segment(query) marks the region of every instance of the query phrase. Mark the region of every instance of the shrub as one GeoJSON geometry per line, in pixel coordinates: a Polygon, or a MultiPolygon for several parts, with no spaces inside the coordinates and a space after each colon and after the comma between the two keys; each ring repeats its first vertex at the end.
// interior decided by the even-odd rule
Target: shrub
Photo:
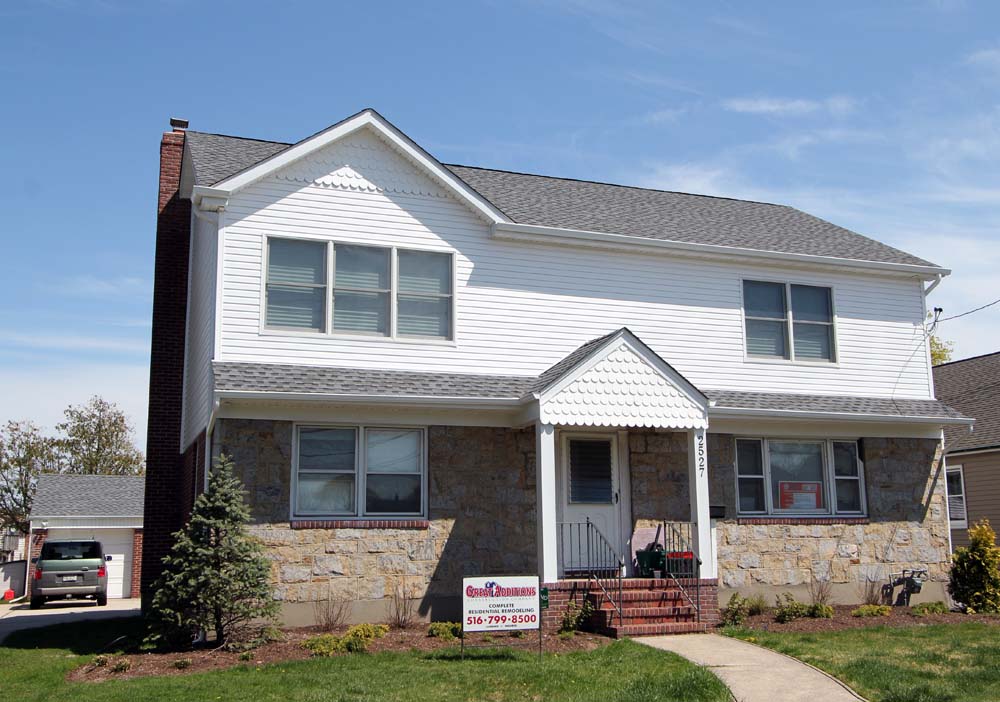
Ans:
{"type": "Polygon", "coordinates": [[[887,617],[891,614],[892,606],[881,604],[864,604],[852,611],[851,614],[854,617],[887,617]]]}
{"type": "Polygon", "coordinates": [[[810,606],[795,600],[794,596],[790,593],[786,592],[781,596],[776,597],[775,616],[775,620],[780,623],[786,623],[801,618],[810,616],[810,606]]]}
{"type": "Polygon", "coordinates": [[[828,604],[822,604],[818,603],[809,606],[809,611],[808,616],[812,618],[833,618],[834,614],[834,610],[832,606],[828,604]]]}
{"type": "Polygon", "coordinates": [[[428,628],[428,637],[439,638],[445,640],[450,640],[462,637],[462,624],[455,622],[432,622],[428,628]]]}
{"type": "Polygon", "coordinates": [[[1000,611],[1000,549],[995,542],[995,533],[987,520],[982,520],[969,529],[970,546],[957,548],[952,557],[952,564],[948,589],[950,595],[970,612],[989,612],[994,613],[1000,611]]]}
{"type": "Polygon", "coordinates": [[[761,594],[757,594],[746,598],[747,608],[747,614],[750,616],[754,616],[763,614],[767,612],[768,606],[765,597],[761,594]]]}
{"type": "Polygon", "coordinates": [[[277,614],[278,604],[272,597],[270,581],[270,561],[265,557],[262,545],[246,531],[251,514],[244,500],[245,491],[228,456],[220,456],[211,473],[207,490],[197,497],[187,524],[173,535],[175,542],[169,554],[163,559],[164,571],[154,586],[155,593],[150,612],[150,630],[146,643],[158,647],[188,646],[199,632],[214,631],[216,645],[224,645],[229,635],[259,620],[270,621],[277,614]]]}
{"type": "Polygon", "coordinates": [[[815,576],[811,576],[808,585],[808,589],[811,605],[828,606],[832,597],[832,583],[829,579],[819,580],[815,576]]]}
{"type": "Polygon", "coordinates": [[[192,660],[189,658],[176,659],[172,664],[175,669],[182,670],[189,668],[192,664],[192,660]]]}
{"type": "Polygon", "coordinates": [[[511,631],[509,635],[511,638],[520,639],[524,638],[526,635],[524,630],[515,630],[511,631]]]}
{"type": "Polygon", "coordinates": [[[920,617],[930,614],[944,614],[950,612],[948,607],[943,601],[936,601],[932,602],[926,602],[917,604],[912,607],[910,613],[915,616],[920,617]]]}
{"type": "Polygon", "coordinates": [[[743,597],[738,593],[733,593],[726,607],[721,611],[720,615],[722,623],[727,626],[741,626],[749,615],[749,600],[743,597]]]}
{"type": "Polygon", "coordinates": [[[367,651],[369,645],[373,640],[383,637],[388,631],[388,625],[359,624],[348,629],[343,636],[338,637],[331,634],[324,634],[306,639],[301,645],[317,657],[328,657],[341,653],[362,653],[367,651]]]}
{"type": "Polygon", "coordinates": [[[865,580],[858,588],[861,602],[867,605],[875,605],[882,604],[885,598],[882,591],[882,585],[877,577],[873,577],[870,575],[866,575],[865,580]]]}
{"type": "Polygon", "coordinates": [[[103,667],[107,666],[109,662],[109,658],[105,655],[99,655],[94,658],[93,665],[96,667],[103,667]]]}
{"type": "Polygon", "coordinates": [[[315,621],[322,630],[328,632],[336,630],[344,626],[351,609],[351,604],[349,600],[331,595],[327,599],[314,602],[313,607],[315,621]]]}
{"type": "Polygon", "coordinates": [[[308,650],[313,656],[320,657],[329,657],[341,652],[339,637],[329,634],[323,634],[313,637],[311,637],[302,642],[302,647],[308,650]]]}
{"type": "Polygon", "coordinates": [[[562,640],[569,640],[575,637],[576,631],[574,630],[562,630],[558,632],[558,637],[562,640]]]}
{"type": "Polygon", "coordinates": [[[254,653],[252,650],[248,650],[241,653],[238,657],[240,661],[247,662],[254,660],[254,653]]]}
{"type": "Polygon", "coordinates": [[[591,603],[585,600],[581,605],[571,601],[564,612],[560,625],[559,631],[562,632],[580,630],[592,613],[593,609],[591,603]]]}
{"type": "Polygon", "coordinates": [[[110,670],[114,673],[124,673],[129,671],[132,666],[131,661],[127,658],[120,658],[111,666],[110,670]]]}

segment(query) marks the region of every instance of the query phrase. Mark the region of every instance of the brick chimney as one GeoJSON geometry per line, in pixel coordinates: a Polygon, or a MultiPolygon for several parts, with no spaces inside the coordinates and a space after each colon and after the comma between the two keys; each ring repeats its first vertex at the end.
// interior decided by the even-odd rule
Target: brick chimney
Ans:
{"type": "Polygon", "coordinates": [[[184,464],[180,451],[186,321],[191,202],[179,195],[187,121],[174,118],[170,120],[172,130],[164,133],[161,138],[156,237],[149,390],[149,405],[146,456],[146,481],[141,589],[144,610],[151,601],[151,586],[162,571],[162,559],[172,545],[171,533],[181,528],[193,501],[194,479],[184,475],[184,464]]]}

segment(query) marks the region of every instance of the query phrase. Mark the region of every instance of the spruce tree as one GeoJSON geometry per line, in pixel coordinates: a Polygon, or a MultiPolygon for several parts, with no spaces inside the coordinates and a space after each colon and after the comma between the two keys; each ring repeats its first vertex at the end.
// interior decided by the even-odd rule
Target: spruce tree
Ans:
{"type": "Polygon", "coordinates": [[[245,492],[228,456],[219,456],[211,473],[207,490],[196,499],[189,521],[183,529],[174,534],[175,544],[163,561],[164,571],[156,583],[150,614],[150,644],[160,647],[187,645],[201,633],[214,632],[216,645],[221,645],[255,621],[273,619],[279,606],[272,596],[270,581],[270,565],[259,542],[248,533],[246,526],[250,519],[250,512],[244,500],[245,492]]]}

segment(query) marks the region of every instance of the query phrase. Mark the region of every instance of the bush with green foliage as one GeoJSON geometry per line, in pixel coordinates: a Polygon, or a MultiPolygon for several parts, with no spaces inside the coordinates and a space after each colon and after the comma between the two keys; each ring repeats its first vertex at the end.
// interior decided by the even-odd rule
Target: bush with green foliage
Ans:
{"type": "Polygon", "coordinates": [[[389,626],[382,624],[361,624],[350,627],[341,637],[330,634],[324,634],[307,639],[301,643],[302,647],[310,651],[313,656],[320,657],[329,657],[341,653],[362,653],[366,652],[370,643],[376,639],[381,638],[388,632],[389,626]]]}
{"type": "Polygon", "coordinates": [[[182,670],[189,668],[193,663],[192,659],[188,658],[174,660],[172,665],[175,669],[182,670]]]}
{"type": "Polygon", "coordinates": [[[432,622],[429,626],[427,636],[433,638],[439,638],[445,640],[450,640],[462,637],[462,624],[457,622],[432,622]]]}
{"type": "Polygon", "coordinates": [[[926,602],[917,604],[911,607],[911,614],[918,617],[922,617],[931,614],[944,614],[950,612],[948,607],[943,601],[935,601],[931,602],[926,602]]]}
{"type": "Polygon", "coordinates": [[[758,593],[745,598],[747,605],[747,612],[749,616],[754,616],[763,614],[767,612],[769,608],[766,600],[763,595],[758,593]]]}
{"type": "Polygon", "coordinates": [[[833,618],[834,614],[834,610],[832,606],[828,604],[817,603],[810,606],[808,616],[812,618],[833,618]]]}
{"type": "Polygon", "coordinates": [[[990,613],[1000,612],[1000,548],[996,544],[994,531],[987,520],[982,520],[969,529],[970,546],[957,548],[953,555],[948,592],[955,600],[963,605],[968,613],[977,612],[990,613]]]}
{"type": "Polygon", "coordinates": [[[851,614],[854,617],[887,617],[891,614],[892,608],[888,605],[882,605],[866,604],[860,606],[852,611],[851,614]]]}
{"type": "Polygon", "coordinates": [[[786,623],[800,618],[804,618],[810,616],[810,605],[797,601],[791,593],[786,592],[781,595],[776,597],[775,610],[775,620],[780,623],[786,623]]]}
{"type": "Polygon", "coordinates": [[[190,518],[184,528],[173,535],[175,542],[169,554],[163,559],[164,571],[154,586],[155,593],[149,615],[150,626],[147,645],[159,648],[188,647],[198,633],[214,631],[216,645],[224,645],[231,634],[241,633],[253,623],[266,625],[277,613],[278,603],[271,597],[270,564],[259,541],[250,536],[246,528],[251,514],[244,500],[245,491],[228,457],[221,455],[211,473],[207,490],[196,498],[190,518]]]}
{"type": "Polygon", "coordinates": [[[743,597],[738,593],[733,593],[730,598],[725,608],[720,612],[720,616],[722,624],[728,626],[742,626],[750,615],[749,611],[750,607],[749,599],[743,597]]]}
{"type": "Polygon", "coordinates": [[[563,614],[559,629],[560,632],[575,631],[579,631],[589,618],[593,611],[593,608],[589,601],[585,600],[580,605],[575,602],[569,602],[563,614]]]}

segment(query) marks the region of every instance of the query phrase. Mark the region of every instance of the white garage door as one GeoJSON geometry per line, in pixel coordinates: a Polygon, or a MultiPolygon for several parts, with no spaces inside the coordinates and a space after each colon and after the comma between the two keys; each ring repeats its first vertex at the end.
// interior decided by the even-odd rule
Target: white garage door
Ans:
{"type": "Polygon", "coordinates": [[[108,575],[108,598],[126,598],[131,592],[133,529],[49,529],[48,539],[95,539],[102,543],[105,555],[112,555],[112,560],[107,563],[108,575]]]}

